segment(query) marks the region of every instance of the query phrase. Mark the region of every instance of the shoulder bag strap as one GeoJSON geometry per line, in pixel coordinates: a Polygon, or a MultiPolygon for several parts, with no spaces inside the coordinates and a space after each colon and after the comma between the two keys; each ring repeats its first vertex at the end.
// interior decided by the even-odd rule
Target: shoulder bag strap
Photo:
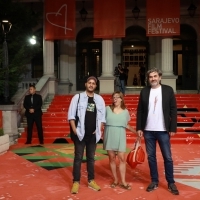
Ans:
{"type": "Polygon", "coordinates": [[[77,117],[78,107],[80,97],[80,93],[79,96],[77,104],[76,112],[76,116],[74,117],[77,117]]]}

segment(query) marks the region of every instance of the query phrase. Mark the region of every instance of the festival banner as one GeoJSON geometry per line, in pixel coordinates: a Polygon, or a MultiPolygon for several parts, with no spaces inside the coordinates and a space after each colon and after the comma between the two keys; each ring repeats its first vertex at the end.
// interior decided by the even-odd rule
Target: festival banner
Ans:
{"type": "Polygon", "coordinates": [[[147,0],[147,9],[146,28],[146,35],[149,36],[173,36],[180,35],[180,0],[166,0],[168,1],[160,0],[147,0]]]}
{"type": "Polygon", "coordinates": [[[45,5],[45,40],[53,40],[70,39],[74,39],[75,37],[75,0],[45,0],[44,7],[45,5]]]}
{"type": "Polygon", "coordinates": [[[125,0],[94,0],[94,38],[107,38],[105,39],[114,38],[118,38],[125,37],[125,0]]]}

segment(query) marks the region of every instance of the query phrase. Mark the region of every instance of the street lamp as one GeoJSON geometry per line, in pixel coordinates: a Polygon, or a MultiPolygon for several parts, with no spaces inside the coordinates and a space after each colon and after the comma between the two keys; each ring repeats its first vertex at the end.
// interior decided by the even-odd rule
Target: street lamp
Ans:
{"type": "Polygon", "coordinates": [[[29,39],[30,44],[35,45],[37,43],[36,38],[37,37],[33,36],[29,39]]]}
{"type": "Polygon", "coordinates": [[[137,5],[137,0],[135,0],[135,6],[133,10],[132,11],[133,15],[135,19],[138,19],[139,17],[140,10],[137,5]]]}
{"type": "Polygon", "coordinates": [[[84,5],[85,1],[82,1],[83,6],[81,10],[79,12],[81,16],[82,21],[85,21],[88,13],[84,7],[84,5]]]}
{"type": "Polygon", "coordinates": [[[4,99],[3,104],[13,104],[13,102],[11,102],[10,103],[9,98],[9,68],[8,51],[6,37],[8,33],[9,33],[12,26],[12,24],[8,21],[10,20],[4,19],[1,21],[1,25],[4,36],[3,49],[3,70],[5,71],[4,76],[5,74],[4,83],[4,99]]]}
{"type": "Polygon", "coordinates": [[[195,12],[197,8],[193,3],[193,1],[191,1],[191,3],[187,10],[188,10],[189,15],[192,17],[194,17],[195,13],[195,12]]]}

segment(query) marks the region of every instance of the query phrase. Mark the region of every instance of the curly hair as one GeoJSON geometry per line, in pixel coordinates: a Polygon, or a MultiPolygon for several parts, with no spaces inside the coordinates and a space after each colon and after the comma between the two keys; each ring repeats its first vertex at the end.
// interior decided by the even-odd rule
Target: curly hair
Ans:
{"type": "Polygon", "coordinates": [[[149,78],[149,74],[153,72],[157,72],[159,76],[162,76],[162,71],[160,69],[156,68],[151,68],[153,69],[148,70],[146,74],[146,78],[148,79],[149,78]]]}

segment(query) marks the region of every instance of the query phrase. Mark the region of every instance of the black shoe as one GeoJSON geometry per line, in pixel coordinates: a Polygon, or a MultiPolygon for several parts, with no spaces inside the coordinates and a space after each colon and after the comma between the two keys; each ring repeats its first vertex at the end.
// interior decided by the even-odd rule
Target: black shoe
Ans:
{"type": "Polygon", "coordinates": [[[158,188],[158,183],[153,182],[151,183],[150,183],[146,190],[148,192],[150,192],[158,188]]]}
{"type": "Polygon", "coordinates": [[[175,195],[179,195],[179,192],[175,184],[174,183],[170,183],[169,185],[168,183],[168,189],[171,193],[175,195]]]}

